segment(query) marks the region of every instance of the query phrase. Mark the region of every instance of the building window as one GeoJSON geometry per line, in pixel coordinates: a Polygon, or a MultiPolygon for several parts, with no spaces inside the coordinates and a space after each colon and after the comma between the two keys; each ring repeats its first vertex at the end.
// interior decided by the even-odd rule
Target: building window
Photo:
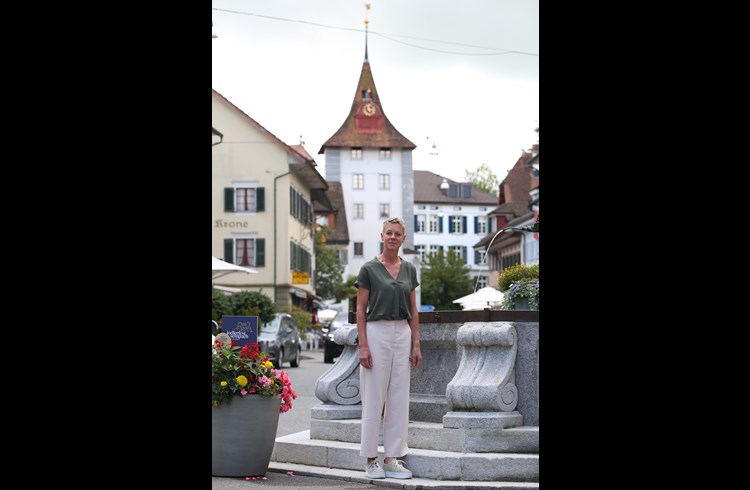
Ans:
{"type": "Polygon", "coordinates": [[[430,255],[434,255],[436,254],[441,250],[441,246],[437,245],[430,245],[428,250],[430,255]]]}
{"type": "Polygon", "coordinates": [[[256,262],[255,239],[235,239],[235,264],[243,266],[248,266],[255,267],[256,262]]]}
{"type": "Polygon", "coordinates": [[[487,216],[476,216],[475,219],[475,234],[488,234],[487,221],[487,216]]]}
{"type": "Polygon", "coordinates": [[[480,276],[477,281],[477,289],[481,289],[482,288],[487,287],[487,277],[481,276],[480,276]]]}
{"type": "Polygon", "coordinates": [[[353,174],[353,189],[358,190],[364,189],[364,175],[362,174],[353,174]]]}
{"type": "Polygon", "coordinates": [[[290,242],[290,268],[292,271],[312,273],[311,263],[312,263],[310,250],[294,242],[290,242]]]}
{"type": "Polygon", "coordinates": [[[474,261],[476,265],[484,265],[484,263],[486,255],[486,250],[475,250],[474,255],[474,261]]]}
{"type": "Polygon", "coordinates": [[[224,211],[237,213],[258,212],[264,211],[264,187],[235,185],[235,187],[228,187],[224,189],[224,211]]]}
{"type": "Polygon", "coordinates": [[[313,208],[304,195],[300,193],[294,188],[290,186],[290,214],[300,222],[305,225],[309,225],[312,224],[313,216],[313,208]]]}
{"type": "Polygon", "coordinates": [[[459,259],[460,257],[465,264],[466,262],[466,247],[464,246],[459,245],[455,246],[450,246],[448,251],[452,251],[459,259]]]}
{"type": "Polygon", "coordinates": [[[362,257],[363,255],[363,242],[354,242],[354,256],[357,257],[362,257]]]}
{"type": "Polygon", "coordinates": [[[364,204],[362,203],[354,203],[353,208],[353,218],[358,219],[363,219],[364,215],[364,204]]]}
{"type": "Polygon", "coordinates": [[[389,217],[390,215],[390,205],[387,203],[381,203],[379,207],[380,207],[380,217],[389,217]]]}
{"type": "Polygon", "coordinates": [[[354,160],[362,160],[363,156],[363,153],[362,148],[352,148],[351,153],[351,159],[354,160]]]}
{"type": "Polygon", "coordinates": [[[440,230],[439,221],[440,223],[440,217],[437,215],[432,214],[434,215],[428,215],[428,232],[431,233],[438,233],[440,230]]]}
{"type": "Polygon", "coordinates": [[[449,232],[456,234],[465,234],[465,223],[466,217],[459,215],[452,215],[449,219],[450,227],[449,232]]]}
{"type": "Polygon", "coordinates": [[[254,212],[257,204],[256,197],[256,192],[255,188],[237,188],[235,191],[235,212],[254,212]]]}
{"type": "Polygon", "coordinates": [[[420,256],[421,261],[423,262],[425,258],[425,246],[423,245],[415,245],[415,250],[420,256]]]}
{"type": "Polygon", "coordinates": [[[340,249],[339,252],[339,257],[340,263],[344,266],[348,264],[348,250],[346,249],[340,249]]]}
{"type": "Polygon", "coordinates": [[[379,189],[382,190],[389,190],[390,188],[390,175],[386,174],[380,174],[379,177],[379,189]]]}
{"type": "Polygon", "coordinates": [[[379,152],[379,159],[382,160],[391,160],[391,152],[390,148],[381,148],[379,152]]]}
{"type": "Polygon", "coordinates": [[[414,217],[416,217],[416,221],[415,232],[426,232],[426,216],[423,214],[419,214],[414,217]]]}

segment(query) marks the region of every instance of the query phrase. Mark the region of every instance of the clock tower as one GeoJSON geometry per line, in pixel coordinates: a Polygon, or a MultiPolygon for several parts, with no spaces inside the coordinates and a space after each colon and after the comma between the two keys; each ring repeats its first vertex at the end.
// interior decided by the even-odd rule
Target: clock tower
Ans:
{"type": "Polygon", "coordinates": [[[337,181],[341,183],[346,209],[347,223],[350,240],[345,266],[344,276],[357,275],[361,266],[381,253],[382,245],[380,238],[383,221],[394,216],[402,217],[406,225],[406,239],[400,251],[401,257],[412,262],[420,255],[412,255],[414,247],[414,192],[412,152],[417,146],[400,133],[387,118],[376,88],[368,56],[366,29],[365,56],[350,111],[340,128],[323,144],[318,153],[325,155],[326,181],[337,181]]]}

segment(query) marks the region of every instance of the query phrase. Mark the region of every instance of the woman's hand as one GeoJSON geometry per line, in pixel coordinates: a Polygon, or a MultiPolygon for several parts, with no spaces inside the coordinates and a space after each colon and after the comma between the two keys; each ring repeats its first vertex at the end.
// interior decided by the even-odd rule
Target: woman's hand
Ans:
{"type": "Polygon", "coordinates": [[[359,361],[361,366],[368,369],[372,368],[372,357],[368,346],[360,346],[359,351],[359,361]]]}
{"type": "Polygon", "coordinates": [[[421,365],[422,357],[421,350],[419,346],[415,346],[412,350],[412,354],[409,358],[410,363],[413,368],[419,368],[421,365]]]}

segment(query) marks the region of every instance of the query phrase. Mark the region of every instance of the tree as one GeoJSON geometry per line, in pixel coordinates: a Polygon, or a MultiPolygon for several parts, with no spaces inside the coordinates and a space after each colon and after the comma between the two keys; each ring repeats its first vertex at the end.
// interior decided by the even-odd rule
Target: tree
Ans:
{"type": "Polygon", "coordinates": [[[350,311],[356,311],[356,305],[357,287],[354,285],[358,277],[354,275],[349,275],[346,280],[338,286],[336,293],[336,301],[340,302],[346,299],[349,301],[349,307],[350,311]]]}
{"type": "Polygon", "coordinates": [[[447,256],[441,251],[435,254],[426,254],[421,276],[421,304],[426,305],[433,305],[437,311],[458,310],[462,307],[457,303],[453,303],[453,300],[469,294],[473,291],[473,284],[469,273],[470,269],[464,262],[463,258],[456,254],[453,250],[449,250],[447,256]]]}
{"type": "Polygon", "coordinates": [[[233,295],[230,300],[232,307],[232,314],[242,316],[259,316],[259,326],[270,321],[274,318],[276,311],[276,306],[272,299],[268,296],[258,291],[242,291],[233,295]]]}
{"type": "Polygon", "coordinates": [[[337,249],[327,246],[326,241],[333,231],[328,227],[322,224],[316,234],[314,248],[316,266],[314,276],[316,294],[325,300],[331,299],[337,297],[337,291],[343,281],[343,276],[344,268],[340,261],[337,249]]]}
{"type": "Polygon", "coordinates": [[[483,191],[497,196],[498,192],[499,182],[498,178],[486,163],[482,163],[476,171],[465,170],[465,181],[473,183],[477,188],[483,191]]]}

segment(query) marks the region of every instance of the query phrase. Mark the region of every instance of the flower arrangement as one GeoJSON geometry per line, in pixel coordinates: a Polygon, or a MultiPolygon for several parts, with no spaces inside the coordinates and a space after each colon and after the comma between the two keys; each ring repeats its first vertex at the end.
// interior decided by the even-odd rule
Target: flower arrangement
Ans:
{"type": "Polygon", "coordinates": [[[539,278],[534,278],[530,279],[524,278],[510,284],[509,288],[504,293],[501,309],[508,310],[515,309],[515,302],[520,299],[528,299],[529,309],[535,310],[539,310],[539,278]]]}
{"type": "Polygon", "coordinates": [[[223,404],[229,404],[235,396],[243,397],[251,395],[272,396],[281,396],[280,412],[284,413],[292,409],[292,400],[298,398],[287,372],[274,368],[266,352],[260,352],[258,343],[246,344],[240,348],[234,340],[217,338],[214,342],[214,347],[212,355],[212,406],[217,407],[223,404]]]}

